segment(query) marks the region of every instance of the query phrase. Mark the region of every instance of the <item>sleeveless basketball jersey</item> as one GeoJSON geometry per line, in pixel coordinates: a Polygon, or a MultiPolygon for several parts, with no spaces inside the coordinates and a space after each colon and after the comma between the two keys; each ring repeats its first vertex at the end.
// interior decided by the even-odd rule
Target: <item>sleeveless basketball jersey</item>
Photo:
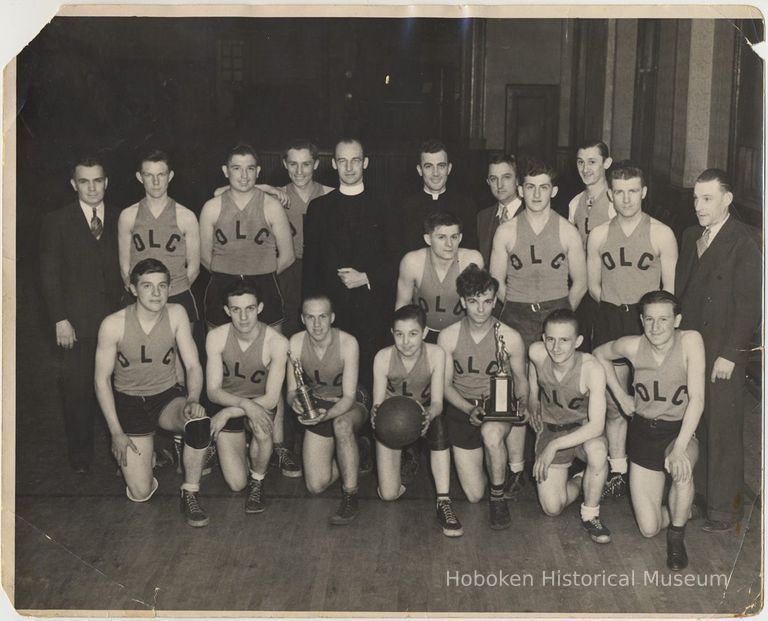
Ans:
{"type": "Polygon", "coordinates": [[[177,383],[176,370],[176,354],[175,339],[171,326],[167,307],[163,308],[158,319],[149,334],[145,333],[139,322],[136,312],[136,303],[125,307],[125,319],[123,336],[118,345],[114,370],[114,388],[121,393],[136,396],[149,396],[158,394],[172,387],[177,383]]]}
{"type": "Polygon", "coordinates": [[[538,235],[533,230],[524,212],[517,219],[517,234],[515,244],[509,256],[506,285],[506,301],[530,303],[544,302],[568,297],[568,263],[567,254],[560,240],[560,226],[561,216],[551,211],[548,221],[538,235]]]}
{"type": "Polygon", "coordinates": [[[274,273],[277,266],[277,252],[275,238],[264,216],[264,193],[257,190],[247,205],[241,211],[232,198],[231,189],[221,194],[221,211],[214,228],[213,248],[211,266],[213,272],[238,275],[256,275],[274,273]]]}
{"type": "Polygon", "coordinates": [[[650,242],[650,215],[643,213],[640,221],[631,235],[626,236],[620,226],[618,217],[611,220],[608,226],[608,233],[605,241],[600,249],[602,275],[601,282],[601,300],[617,305],[624,304],[636,304],[645,292],[660,289],[661,273],[661,263],[650,242]]]}
{"type": "Polygon", "coordinates": [[[284,188],[289,197],[289,204],[284,208],[289,221],[293,240],[294,250],[296,259],[301,259],[303,255],[303,218],[307,211],[309,202],[314,199],[323,195],[323,186],[313,180],[310,185],[310,190],[309,199],[305,202],[303,198],[298,193],[293,183],[288,184],[284,188]]]}
{"type": "Polygon", "coordinates": [[[578,203],[574,215],[574,223],[582,239],[583,244],[586,249],[588,235],[596,227],[611,219],[610,215],[611,203],[605,190],[594,199],[589,199],[586,191],[582,191],[578,196],[578,203]]]}
{"type": "Polygon", "coordinates": [[[312,388],[313,394],[320,398],[328,398],[332,399],[339,398],[343,395],[343,364],[341,353],[339,330],[335,328],[331,328],[331,340],[322,358],[318,357],[310,342],[310,338],[305,332],[301,349],[300,360],[305,376],[304,380],[312,388]]]}
{"type": "Polygon", "coordinates": [[[493,326],[491,326],[486,334],[479,343],[475,343],[470,333],[469,320],[465,317],[461,322],[456,346],[453,355],[453,364],[454,368],[453,385],[459,394],[466,399],[477,399],[487,397],[490,392],[490,375],[497,372],[499,368],[496,359],[496,346],[493,326]]]}
{"type": "Polygon", "coordinates": [[[682,419],[688,404],[687,373],[683,357],[682,334],[676,329],[673,346],[660,365],[654,358],[650,342],[645,337],[641,337],[636,360],[634,366],[635,411],[644,418],[676,421],[682,419]]]}
{"type": "Polygon", "coordinates": [[[461,319],[464,314],[456,288],[456,279],[460,272],[458,257],[452,262],[444,278],[440,280],[431,259],[429,249],[427,249],[420,286],[414,288],[413,299],[415,304],[419,305],[426,313],[428,327],[432,330],[439,331],[461,319]]]}
{"type": "Polygon", "coordinates": [[[398,352],[394,346],[390,347],[390,358],[387,376],[386,397],[405,396],[412,398],[426,406],[430,402],[431,376],[426,348],[427,347],[423,345],[416,361],[410,372],[407,372],[398,352]]]}
{"type": "Polygon", "coordinates": [[[540,403],[542,407],[542,418],[545,423],[560,425],[585,421],[588,417],[588,394],[581,391],[580,387],[583,362],[583,356],[582,352],[575,352],[576,362],[573,368],[559,381],[555,375],[553,362],[548,355],[541,368],[537,370],[540,403]]]}
{"type": "Polygon", "coordinates": [[[243,351],[236,337],[233,325],[229,325],[226,343],[222,353],[223,369],[223,375],[222,388],[227,392],[243,398],[253,398],[265,395],[268,368],[263,363],[263,351],[267,326],[259,321],[260,331],[258,337],[243,351]]]}

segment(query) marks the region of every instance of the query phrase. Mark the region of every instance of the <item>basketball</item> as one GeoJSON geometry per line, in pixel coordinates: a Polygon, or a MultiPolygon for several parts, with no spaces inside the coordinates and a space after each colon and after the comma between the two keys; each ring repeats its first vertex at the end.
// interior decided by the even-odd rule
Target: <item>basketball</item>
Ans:
{"type": "Polygon", "coordinates": [[[420,437],[425,415],[423,407],[416,401],[408,397],[400,396],[394,396],[384,400],[380,405],[375,420],[375,430],[376,438],[390,449],[400,449],[414,442],[420,437]]]}

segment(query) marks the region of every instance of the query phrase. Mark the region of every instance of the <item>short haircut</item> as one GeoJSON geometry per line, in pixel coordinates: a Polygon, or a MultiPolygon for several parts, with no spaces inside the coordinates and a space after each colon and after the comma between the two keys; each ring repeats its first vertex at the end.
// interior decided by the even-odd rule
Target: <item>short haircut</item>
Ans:
{"type": "Polygon", "coordinates": [[[169,171],[172,170],[171,162],[169,157],[167,153],[161,150],[155,149],[148,153],[140,159],[139,164],[137,171],[140,173],[144,162],[150,162],[157,163],[162,162],[166,163],[169,171]]]}
{"type": "Polygon", "coordinates": [[[257,167],[259,164],[259,158],[254,148],[250,144],[242,142],[236,145],[228,151],[225,161],[225,165],[229,165],[231,159],[235,156],[245,156],[250,155],[255,159],[257,167]]]}
{"type": "Polygon", "coordinates": [[[251,282],[244,280],[238,280],[226,288],[222,297],[222,302],[224,306],[229,306],[229,298],[249,294],[253,295],[256,299],[257,305],[261,298],[261,297],[259,288],[251,282]]]}
{"type": "Polygon", "coordinates": [[[399,307],[392,315],[391,328],[394,329],[395,323],[399,321],[415,320],[423,330],[426,326],[426,313],[420,306],[413,304],[410,304],[399,307]]]}
{"type": "Polygon", "coordinates": [[[300,139],[289,142],[284,151],[282,160],[287,161],[287,155],[289,150],[301,150],[305,149],[309,151],[313,161],[317,161],[319,157],[319,151],[317,145],[309,141],[300,139]]]}
{"type": "Polygon", "coordinates": [[[723,192],[733,192],[731,180],[728,175],[724,170],[717,168],[711,168],[702,172],[696,179],[696,183],[717,180],[723,192]]]}
{"type": "Polygon", "coordinates": [[[556,185],[557,173],[556,169],[542,160],[535,158],[530,158],[526,163],[525,171],[522,177],[522,181],[527,177],[533,177],[541,175],[548,175],[553,185],[556,185]]]}
{"type": "Polygon", "coordinates": [[[640,178],[641,184],[644,188],[646,184],[644,173],[640,167],[630,160],[622,160],[614,163],[608,174],[609,182],[612,188],[613,180],[627,180],[635,178],[640,178]]]}
{"type": "Polygon", "coordinates": [[[365,157],[365,147],[363,143],[359,138],[352,136],[343,137],[338,140],[334,146],[333,157],[335,161],[337,147],[341,144],[352,144],[356,143],[360,145],[363,157],[365,157]]]}
{"type": "Polygon", "coordinates": [[[446,144],[438,139],[428,139],[420,144],[417,156],[420,163],[422,154],[435,154],[444,151],[449,161],[450,161],[449,153],[446,144]]]}
{"type": "Polygon", "coordinates": [[[579,144],[577,150],[585,150],[591,148],[597,148],[604,161],[610,157],[610,155],[608,146],[601,140],[592,139],[590,140],[585,140],[579,144]]]}
{"type": "Polygon", "coordinates": [[[495,154],[489,159],[488,163],[488,167],[495,164],[507,164],[514,169],[515,178],[519,178],[519,172],[518,163],[516,157],[512,154],[495,154]]]}
{"type": "Polygon", "coordinates": [[[569,308],[561,308],[553,311],[547,315],[542,324],[542,332],[546,332],[547,326],[551,323],[560,323],[558,324],[568,323],[573,325],[576,333],[578,336],[580,330],[579,321],[576,313],[569,308]]]}
{"type": "Polygon", "coordinates": [[[87,167],[92,167],[97,166],[101,167],[104,172],[105,177],[106,175],[106,169],[101,159],[91,154],[87,154],[82,156],[75,160],[71,168],[71,178],[75,180],[76,170],[78,166],[87,167]]]}
{"type": "Polygon", "coordinates": [[[460,217],[448,211],[433,211],[424,219],[424,232],[427,234],[431,234],[438,226],[452,226],[457,225],[459,228],[459,232],[462,232],[463,227],[463,223],[460,217]]]}
{"type": "Polygon", "coordinates": [[[301,306],[301,311],[303,315],[304,306],[307,302],[314,301],[324,301],[328,303],[332,313],[333,311],[333,305],[332,301],[330,297],[326,292],[314,292],[307,295],[302,299],[301,306]]]}
{"type": "Polygon", "coordinates": [[[473,263],[466,267],[456,279],[456,287],[458,295],[462,298],[466,299],[470,297],[482,294],[490,290],[495,296],[499,287],[499,283],[486,269],[482,269],[473,263]]]}
{"type": "Polygon", "coordinates": [[[673,305],[673,311],[675,316],[679,315],[682,311],[680,302],[676,296],[664,290],[654,290],[646,293],[641,297],[638,303],[638,307],[641,315],[644,314],[646,306],[651,304],[666,303],[673,305]]]}
{"type": "Polygon", "coordinates": [[[139,279],[142,275],[154,273],[162,273],[166,275],[167,282],[170,283],[170,272],[167,266],[159,260],[152,258],[148,258],[140,261],[132,268],[130,275],[130,283],[135,286],[138,284],[139,279]]]}

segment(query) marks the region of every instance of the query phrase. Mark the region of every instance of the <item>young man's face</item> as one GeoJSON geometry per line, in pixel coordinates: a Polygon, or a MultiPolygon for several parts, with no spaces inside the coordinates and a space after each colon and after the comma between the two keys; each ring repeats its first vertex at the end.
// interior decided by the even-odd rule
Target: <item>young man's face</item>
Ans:
{"type": "Polygon", "coordinates": [[[283,164],[287,171],[292,183],[299,188],[303,188],[312,182],[314,171],[319,167],[319,160],[313,159],[312,154],[309,149],[289,149],[286,154],[283,160],[283,164]]]}
{"type": "Polygon", "coordinates": [[[542,336],[545,346],[550,357],[555,364],[562,364],[568,361],[573,356],[583,339],[577,332],[575,325],[570,322],[550,322],[548,323],[542,336]]]}
{"type": "Polygon", "coordinates": [[[452,225],[450,226],[438,226],[430,233],[424,236],[426,242],[435,256],[444,260],[450,260],[457,256],[462,236],[458,225],[452,225]]]}
{"type": "Polygon", "coordinates": [[[514,200],[517,195],[517,179],[514,168],[509,163],[503,163],[489,164],[487,182],[493,195],[499,203],[505,205],[514,200]]]}
{"type": "Polygon", "coordinates": [[[302,308],[301,319],[306,328],[307,332],[312,339],[319,342],[324,340],[330,332],[335,317],[332,311],[330,303],[326,300],[322,299],[305,301],[302,308]]]}
{"type": "Polygon", "coordinates": [[[157,273],[149,273],[141,275],[135,285],[131,284],[130,287],[131,291],[136,298],[139,305],[152,312],[160,312],[167,302],[169,294],[169,275],[159,272],[157,273]]]}
{"type": "Polygon", "coordinates": [[[423,340],[426,334],[426,328],[422,328],[416,319],[408,319],[396,321],[391,329],[394,339],[394,343],[396,348],[400,354],[406,357],[411,357],[418,354],[423,344],[423,340]]]}
{"type": "Polygon", "coordinates": [[[223,172],[229,181],[231,189],[238,192],[248,192],[254,188],[260,169],[254,157],[249,154],[244,155],[233,155],[229,160],[227,165],[223,167],[223,172]]]}
{"type": "Polygon", "coordinates": [[[662,302],[646,305],[642,312],[641,317],[644,335],[654,346],[658,347],[664,345],[674,338],[675,330],[680,324],[683,315],[675,315],[672,303],[662,302]]]}
{"type": "Polygon", "coordinates": [[[554,185],[550,176],[546,174],[541,174],[534,176],[526,176],[519,190],[525,204],[526,209],[532,212],[537,213],[541,212],[550,207],[551,199],[556,196],[558,188],[554,185]]]}
{"type": "Polygon", "coordinates": [[[418,174],[422,177],[425,186],[432,192],[441,192],[446,186],[452,166],[448,159],[448,154],[444,151],[440,151],[436,153],[420,153],[420,163],[417,167],[418,174]]]}
{"type": "Polygon", "coordinates": [[[226,314],[231,318],[233,326],[238,333],[248,334],[256,327],[258,316],[264,305],[258,302],[256,296],[250,293],[243,294],[229,297],[225,309],[226,314]]]}
{"type": "Polygon", "coordinates": [[[612,162],[611,158],[603,158],[598,147],[590,147],[585,149],[579,149],[577,152],[577,157],[576,161],[579,174],[583,182],[586,186],[590,186],[605,180],[606,173],[612,162]]]}
{"type": "Polygon", "coordinates": [[[333,168],[338,171],[340,184],[350,186],[356,185],[362,181],[364,171],[368,165],[368,158],[364,157],[362,146],[356,142],[342,142],[336,145],[334,158],[332,161],[333,168]]]}
{"type": "Polygon", "coordinates": [[[106,188],[107,188],[108,180],[101,166],[76,166],[74,177],[70,181],[73,188],[77,193],[79,200],[85,204],[93,207],[97,206],[103,201],[106,188]]]}
{"type": "Polygon", "coordinates": [[[629,218],[635,216],[641,211],[642,205],[642,200],[646,197],[647,187],[642,185],[640,177],[634,177],[629,179],[613,179],[609,191],[609,196],[617,213],[624,218],[629,218]]]}
{"type": "Polygon", "coordinates": [[[469,319],[476,324],[482,324],[490,318],[495,304],[495,292],[490,289],[482,293],[470,296],[466,298],[460,298],[462,306],[466,311],[469,319]]]}
{"type": "Polygon", "coordinates": [[[718,180],[714,180],[703,182],[697,182],[694,187],[694,208],[700,225],[705,227],[720,223],[727,216],[729,207],[733,200],[733,196],[731,192],[724,192],[718,180]]]}
{"type": "Polygon", "coordinates": [[[159,162],[146,161],[142,162],[140,171],[136,173],[136,177],[143,186],[147,195],[153,198],[162,198],[167,192],[169,184],[173,176],[173,171],[170,171],[166,162],[162,161],[159,162]]]}

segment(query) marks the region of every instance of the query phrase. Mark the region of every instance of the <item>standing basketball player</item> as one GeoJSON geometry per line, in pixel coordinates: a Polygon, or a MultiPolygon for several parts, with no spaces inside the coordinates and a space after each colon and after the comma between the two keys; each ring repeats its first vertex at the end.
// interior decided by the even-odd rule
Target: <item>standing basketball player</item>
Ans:
{"type": "Polygon", "coordinates": [[[136,264],[130,274],[130,291],[137,298],[135,303],[107,317],[100,326],[95,365],[95,385],[97,397],[112,437],[112,452],[121,468],[126,484],[126,495],[134,502],[147,502],[159,486],[152,473],[153,439],[157,427],[176,433],[183,433],[185,448],[183,452],[184,482],[181,487],[181,508],[189,525],[195,527],[206,526],[210,520],[198,501],[199,485],[205,454],[210,442],[210,421],[199,401],[203,377],[188,318],[182,305],[167,304],[170,281],[170,271],[157,259],[145,259],[136,264]],[[187,377],[187,392],[177,385],[175,361],[177,349],[183,361],[187,377]]]}
{"type": "Polygon", "coordinates": [[[512,430],[512,424],[501,422],[482,423],[484,399],[490,394],[490,376],[499,370],[496,354],[497,346],[493,327],[499,324],[499,335],[503,337],[508,354],[508,365],[514,380],[514,393],[519,398],[521,411],[527,411],[528,385],[525,370],[525,357],[522,339],[517,331],[497,321],[492,315],[499,283],[485,270],[470,266],[457,277],[456,286],[467,317],[441,331],[437,341],[446,353],[445,378],[446,428],[460,482],[468,500],[474,503],[481,501],[485,491],[485,477],[483,471],[483,446],[490,477],[490,526],[494,529],[506,529],[512,524],[504,493],[506,465],[509,459],[507,440],[512,430]]]}
{"type": "Polygon", "coordinates": [[[694,498],[693,470],[698,458],[698,442],[694,434],[704,408],[705,356],[703,339],[697,331],[678,329],[682,319],[679,301],[669,292],[656,290],[644,294],[638,303],[643,327],[643,335],[623,337],[600,346],[594,353],[605,369],[609,386],[624,411],[633,413],[629,429],[631,499],[640,532],[646,537],[652,537],[667,526],[667,566],[674,571],[687,567],[688,559],[684,543],[684,533],[694,498]],[[626,358],[633,367],[634,400],[625,390],[618,378],[612,360],[626,358]],[[665,470],[672,476],[667,507],[663,505],[665,470]]]}
{"type": "MultiPolygon", "coordinates": [[[[531,344],[541,339],[543,318],[557,308],[577,308],[586,290],[586,267],[584,250],[577,230],[551,208],[551,200],[557,195],[556,172],[546,164],[533,159],[528,164],[518,191],[524,202],[525,208],[519,216],[499,225],[494,238],[491,259],[490,272],[499,282],[498,300],[504,304],[500,317],[501,322],[515,329],[522,337],[526,353],[531,344]]],[[[526,427],[520,426],[513,429],[507,442],[510,461],[507,488],[508,497],[516,498],[524,491],[526,480],[524,471],[526,427]]]]}
{"type": "Polygon", "coordinates": [[[226,292],[224,311],[232,322],[210,330],[206,341],[207,363],[207,389],[209,401],[223,407],[212,419],[211,430],[217,442],[220,466],[226,482],[234,492],[248,487],[244,511],[250,514],[263,512],[265,508],[263,484],[273,447],[273,429],[275,412],[283,384],[287,354],[287,340],[276,330],[258,320],[263,304],[254,285],[247,281],[233,283],[226,292]],[[246,427],[251,434],[250,447],[246,450],[246,427]]]}
{"type": "MultiPolygon", "coordinates": [[[[592,229],[588,238],[588,280],[590,295],[600,304],[594,329],[594,346],[599,345],[623,336],[640,334],[641,330],[637,303],[644,293],[661,288],[670,292],[674,291],[675,268],[678,254],[676,239],[670,228],[642,211],[642,202],[647,192],[643,171],[628,161],[620,161],[611,170],[609,195],[616,211],[616,217],[592,229]]],[[[627,490],[627,474],[626,445],[627,423],[617,409],[613,400],[608,398],[606,432],[608,440],[610,471],[605,493],[617,497],[625,495],[627,490]]],[[[621,363],[616,372],[626,392],[629,385],[629,367],[621,363]]]]}
{"type": "Polygon", "coordinates": [[[576,315],[569,309],[559,309],[552,312],[544,321],[543,341],[532,344],[529,351],[529,368],[531,423],[538,435],[535,449],[536,459],[533,470],[537,482],[539,502],[544,512],[550,516],[558,515],[577,498],[583,487],[584,501],[579,508],[582,524],[595,543],[610,543],[610,532],[602,523],[599,516],[601,494],[608,474],[607,443],[604,435],[605,419],[605,374],[599,362],[590,355],[576,351],[582,340],[576,315]],[[586,469],[569,479],[568,470],[575,456],[587,463],[586,469]]]}
{"type": "Polygon", "coordinates": [[[288,349],[300,363],[305,375],[304,380],[320,405],[321,415],[314,419],[303,418],[304,411],[297,397],[297,382],[292,361],[288,360],[287,371],[288,401],[306,429],[303,442],[303,461],[307,490],[313,494],[321,494],[341,476],[342,498],[338,511],[328,520],[331,525],[347,525],[358,515],[358,472],[360,460],[358,436],[367,418],[368,408],[362,401],[371,401],[362,395],[358,386],[359,347],[354,336],[331,326],[335,319],[330,299],[321,293],[303,300],[301,319],[307,330],[291,336],[288,349]]]}

